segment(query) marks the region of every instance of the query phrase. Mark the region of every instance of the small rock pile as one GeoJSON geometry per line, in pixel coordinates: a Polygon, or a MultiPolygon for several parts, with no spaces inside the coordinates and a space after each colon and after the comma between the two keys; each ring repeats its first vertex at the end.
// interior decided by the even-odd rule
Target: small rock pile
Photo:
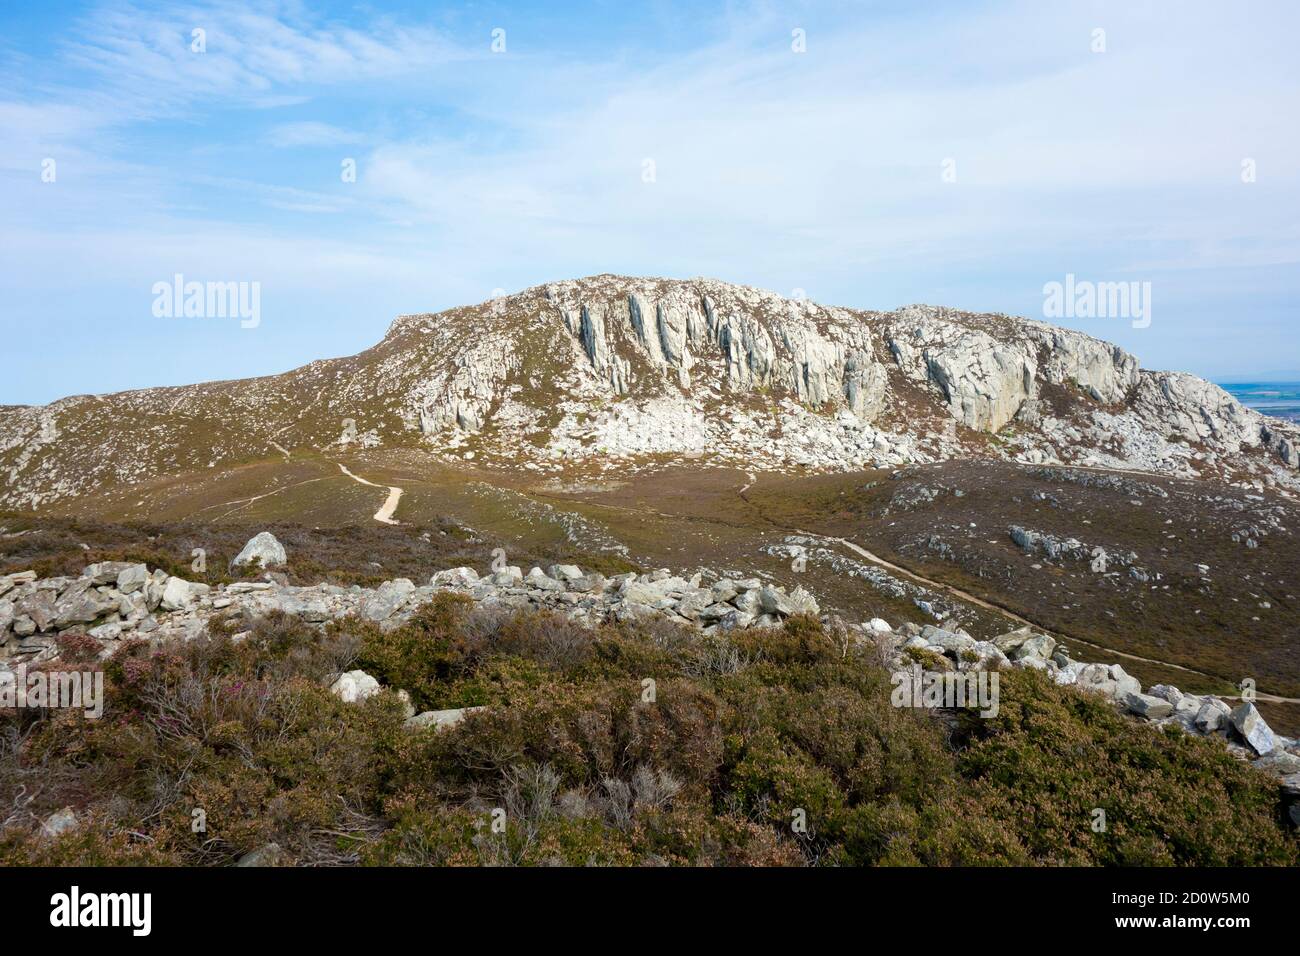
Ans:
{"type": "MultiPolygon", "coordinates": [[[[704,586],[699,573],[687,580],[664,569],[645,574],[626,573],[605,577],[566,563],[524,571],[511,565],[481,576],[471,567],[458,567],[436,573],[425,586],[400,577],[372,589],[324,584],[301,588],[267,580],[214,586],[185,580],[139,563],[105,562],[87,566],[79,577],[37,578],[35,572],[25,571],[0,577],[0,669],[6,661],[35,663],[57,657],[60,635],[87,635],[101,642],[105,658],[122,637],[137,636],[157,641],[198,636],[211,618],[248,621],[278,610],[317,625],[356,614],[387,627],[397,626],[441,590],[459,591],[485,606],[552,610],[588,624],[631,620],[646,614],[662,615],[701,628],[705,633],[778,624],[791,614],[819,614],[817,600],[800,586],[790,592],[757,578],[721,579],[704,586]]],[[[284,550],[271,534],[262,532],[241,553],[264,562],[284,563],[284,550]]]]}
{"type": "Polygon", "coordinates": [[[436,573],[429,582],[436,587],[454,588],[468,592],[476,601],[520,608],[547,608],[562,611],[572,618],[594,622],[631,620],[646,614],[659,614],[701,627],[706,634],[741,628],[772,626],[795,614],[819,615],[820,608],[813,596],[799,586],[790,592],[756,578],[722,578],[705,587],[698,572],[688,580],[663,569],[646,574],[625,573],[608,577],[598,574],[584,574],[578,566],[555,564],[544,571],[536,566],[525,575],[518,566],[505,567],[481,578],[472,568],[462,567],[436,573]]]}
{"type": "Polygon", "coordinates": [[[53,577],[39,580],[33,570],[0,576],[0,659],[17,656],[43,658],[54,646],[57,635],[65,633],[83,633],[105,642],[115,641],[131,630],[147,634],[158,626],[158,617],[190,608],[212,589],[206,584],[190,582],[158,570],[150,571],[144,563],[107,562],[88,565],[79,577],[53,577]]]}

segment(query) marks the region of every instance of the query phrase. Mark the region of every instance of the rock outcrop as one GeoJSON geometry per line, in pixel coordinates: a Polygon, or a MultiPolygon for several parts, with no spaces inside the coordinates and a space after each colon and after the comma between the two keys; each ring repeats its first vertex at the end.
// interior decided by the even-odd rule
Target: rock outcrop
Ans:
{"type": "Polygon", "coordinates": [[[848,470],[987,456],[1041,464],[1075,464],[1209,476],[1300,492],[1300,428],[1246,409],[1218,387],[1188,374],[1139,370],[1137,359],[1113,344],[1039,321],[916,305],[885,313],[833,307],[709,279],[667,280],[603,275],[539,286],[473,306],[397,318],[380,344],[352,358],[320,361],[277,377],[63,399],[48,406],[9,408],[0,423],[0,508],[36,509],[55,501],[305,449],[411,447],[439,457],[557,473],[575,463],[615,472],[676,458],[776,469],[848,470]]]}

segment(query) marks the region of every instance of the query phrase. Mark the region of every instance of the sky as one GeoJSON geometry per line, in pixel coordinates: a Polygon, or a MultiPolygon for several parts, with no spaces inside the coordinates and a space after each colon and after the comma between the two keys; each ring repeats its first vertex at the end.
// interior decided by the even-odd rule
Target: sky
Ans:
{"type": "Polygon", "coordinates": [[[1101,2],[589,3],[52,3],[0,6],[0,404],[40,404],[62,396],[268,374],[373,346],[397,314],[438,311],[552,280],[602,273],[717,278],[838,305],[884,310],[916,302],[1045,318],[1046,284],[1128,282],[1150,290],[1148,321],[1080,315],[1050,319],[1122,345],[1149,367],[1186,370],[1220,381],[1300,379],[1300,59],[1294,55],[1300,3],[1101,2]],[[234,282],[258,293],[257,323],[223,315],[167,315],[157,290],[179,274],[188,282],[234,282]]]}

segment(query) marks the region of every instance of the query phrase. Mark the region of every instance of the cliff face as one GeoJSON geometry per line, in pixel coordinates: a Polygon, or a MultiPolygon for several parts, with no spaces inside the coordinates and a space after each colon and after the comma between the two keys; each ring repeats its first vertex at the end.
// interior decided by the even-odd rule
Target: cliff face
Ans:
{"type": "Polygon", "coordinates": [[[1188,374],[1141,371],[1137,359],[1111,343],[1036,321],[916,305],[885,313],[830,307],[707,279],[680,281],[603,276],[547,284],[474,306],[398,318],[380,344],[354,357],[318,362],[275,377],[59,400],[49,406],[8,408],[0,425],[0,507],[25,508],[89,493],[103,484],[128,484],[307,449],[414,445],[436,455],[549,472],[573,467],[623,471],[666,458],[706,459],[758,468],[853,469],[970,457],[1070,463],[1220,477],[1295,490],[1300,487],[1297,429],[1246,409],[1216,386],[1188,374]]]}

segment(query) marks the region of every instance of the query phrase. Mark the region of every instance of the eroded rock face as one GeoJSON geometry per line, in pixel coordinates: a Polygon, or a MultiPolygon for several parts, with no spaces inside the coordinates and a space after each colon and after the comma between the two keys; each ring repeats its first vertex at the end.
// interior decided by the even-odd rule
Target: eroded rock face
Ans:
{"type": "Polygon", "coordinates": [[[1243,406],[1218,386],[1189,374],[1177,372],[1145,372],[1141,375],[1134,403],[1135,411],[1151,427],[1167,434],[1171,433],[1187,441],[1219,448],[1231,453],[1260,444],[1268,427],[1261,416],[1243,406]]]}
{"type": "Polygon", "coordinates": [[[1026,323],[1026,335],[1038,345],[1043,355],[1038,371],[1046,381],[1054,384],[1074,386],[1083,390],[1096,401],[1107,405],[1126,402],[1139,380],[1139,364],[1136,358],[1119,347],[1077,332],[1036,323],[1026,323]]]}

